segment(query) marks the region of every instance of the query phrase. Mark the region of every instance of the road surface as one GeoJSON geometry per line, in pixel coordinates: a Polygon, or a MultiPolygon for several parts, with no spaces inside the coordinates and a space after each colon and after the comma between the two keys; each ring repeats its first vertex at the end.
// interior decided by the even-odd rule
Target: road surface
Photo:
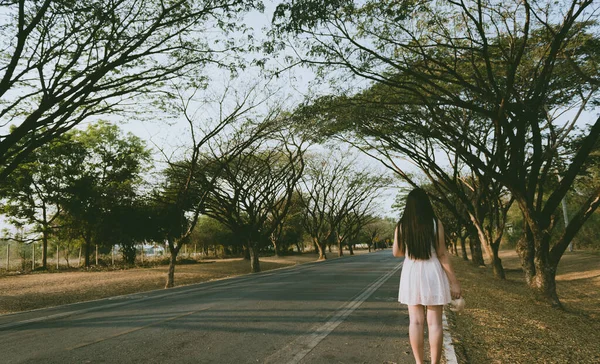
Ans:
{"type": "Polygon", "coordinates": [[[0,363],[306,363],[413,363],[407,335],[408,317],[406,309],[396,301],[402,260],[392,257],[389,249],[373,253],[303,265],[223,280],[53,308],[0,316],[0,363]]]}

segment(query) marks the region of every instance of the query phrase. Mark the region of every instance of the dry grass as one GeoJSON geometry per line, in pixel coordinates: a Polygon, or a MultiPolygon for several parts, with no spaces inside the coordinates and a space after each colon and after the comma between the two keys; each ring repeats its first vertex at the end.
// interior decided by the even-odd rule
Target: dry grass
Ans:
{"type": "Polygon", "coordinates": [[[557,291],[566,311],[557,310],[544,303],[535,301],[525,284],[518,257],[514,251],[502,251],[501,256],[507,275],[506,282],[494,278],[490,267],[484,268],[475,267],[459,258],[453,257],[454,268],[462,284],[467,307],[461,314],[452,317],[454,338],[458,345],[461,363],[600,363],[600,346],[599,342],[600,322],[600,252],[567,252],[559,264],[557,278],[557,291]]]}
{"type": "MultiPolygon", "coordinates": [[[[10,275],[0,276],[0,314],[4,314],[85,301],[164,288],[168,266],[160,266],[153,268],[139,268],[124,270],[102,271],[84,271],[52,273],[40,272],[23,275],[10,275]]],[[[175,273],[175,285],[179,286],[246,274],[250,271],[249,262],[241,259],[226,259],[204,260],[197,264],[176,265],[175,273]]],[[[265,271],[317,260],[318,256],[314,254],[304,254],[281,257],[265,257],[260,259],[261,269],[265,271]]],[[[361,254],[364,252],[359,250],[355,254],[361,254]]],[[[333,259],[333,254],[328,254],[333,259]]]]}

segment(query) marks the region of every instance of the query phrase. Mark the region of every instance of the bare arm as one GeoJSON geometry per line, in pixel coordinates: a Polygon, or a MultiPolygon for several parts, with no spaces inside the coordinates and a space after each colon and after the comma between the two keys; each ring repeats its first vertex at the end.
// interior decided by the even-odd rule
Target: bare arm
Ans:
{"type": "Polygon", "coordinates": [[[438,235],[439,237],[436,250],[438,258],[449,280],[451,288],[451,295],[453,299],[461,297],[461,287],[456,277],[450,262],[445,244],[444,238],[445,234],[442,223],[439,219],[437,223],[438,227],[438,235]]]}
{"type": "Polygon", "coordinates": [[[405,254],[403,250],[401,249],[399,241],[400,227],[399,223],[398,225],[397,223],[394,233],[393,253],[394,258],[395,257],[403,257],[405,254]]]}

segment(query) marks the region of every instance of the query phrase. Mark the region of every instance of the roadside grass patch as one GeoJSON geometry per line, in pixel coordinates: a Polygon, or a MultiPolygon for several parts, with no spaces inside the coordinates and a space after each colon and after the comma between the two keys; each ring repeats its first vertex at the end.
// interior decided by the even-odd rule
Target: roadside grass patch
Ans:
{"type": "Polygon", "coordinates": [[[600,363],[600,253],[583,251],[567,252],[559,264],[557,276],[557,291],[566,311],[554,309],[548,304],[536,301],[526,286],[518,257],[514,251],[502,251],[501,255],[507,278],[504,282],[494,278],[491,267],[482,268],[474,266],[458,257],[453,257],[453,265],[462,286],[467,305],[465,311],[459,314],[452,314],[452,329],[461,362],[477,364],[482,363],[600,363]]]}

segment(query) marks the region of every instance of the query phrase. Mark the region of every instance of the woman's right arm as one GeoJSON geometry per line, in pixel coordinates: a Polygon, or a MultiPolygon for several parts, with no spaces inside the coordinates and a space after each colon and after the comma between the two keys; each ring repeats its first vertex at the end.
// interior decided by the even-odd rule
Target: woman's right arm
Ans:
{"type": "Polygon", "coordinates": [[[445,234],[442,222],[438,220],[438,232],[439,238],[436,251],[439,260],[449,280],[451,291],[451,295],[454,300],[462,296],[461,288],[460,284],[457,279],[449,259],[447,251],[445,244],[444,234],[445,234]]]}
{"type": "Polygon", "coordinates": [[[394,257],[403,257],[405,254],[403,250],[401,248],[399,243],[400,225],[401,224],[396,224],[396,227],[394,233],[393,254],[394,257]]]}

